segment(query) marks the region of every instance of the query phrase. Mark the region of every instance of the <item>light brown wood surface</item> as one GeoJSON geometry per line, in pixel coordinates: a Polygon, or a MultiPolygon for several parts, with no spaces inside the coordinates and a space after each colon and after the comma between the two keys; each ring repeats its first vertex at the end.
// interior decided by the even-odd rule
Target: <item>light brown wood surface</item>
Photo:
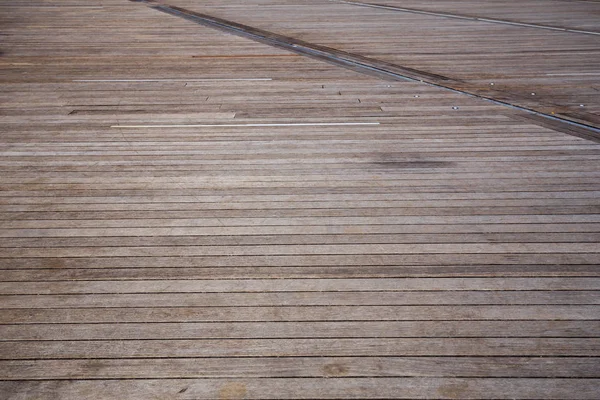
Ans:
{"type": "MultiPolygon", "coordinates": [[[[597,399],[600,392],[600,146],[596,132],[420,82],[382,79],[204,26],[152,9],[153,4],[120,0],[37,0],[0,4],[0,399],[39,399],[597,399]]],[[[466,90],[597,127],[600,107],[598,3],[590,1],[372,1],[405,10],[382,9],[335,1],[251,0],[245,2],[176,0],[161,2],[348,53],[448,77],[466,90]],[[547,28],[505,24],[501,21],[543,25],[547,28]],[[552,31],[547,26],[586,32],[552,31]]]]}

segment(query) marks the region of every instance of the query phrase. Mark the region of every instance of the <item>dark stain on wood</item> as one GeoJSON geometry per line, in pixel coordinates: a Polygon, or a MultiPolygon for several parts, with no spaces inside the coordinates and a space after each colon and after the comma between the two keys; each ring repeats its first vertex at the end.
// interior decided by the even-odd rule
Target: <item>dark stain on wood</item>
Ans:
{"type": "Polygon", "coordinates": [[[347,375],[349,371],[349,369],[346,365],[339,363],[331,363],[323,366],[323,371],[325,376],[330,377],[339,377],[347,375]]]}

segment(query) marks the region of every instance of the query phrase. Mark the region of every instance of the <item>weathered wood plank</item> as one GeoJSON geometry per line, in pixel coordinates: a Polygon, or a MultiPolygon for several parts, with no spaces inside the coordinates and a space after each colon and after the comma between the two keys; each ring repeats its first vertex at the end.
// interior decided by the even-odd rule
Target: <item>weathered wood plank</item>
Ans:
{"type": "Polygon", "coordinates": [[[592,400],[596,398],[599,379],[537,379],[533,378],[513,379],[492,378],[484,379],[422,378],[356,378],[352,379],[338,378],[291,378],[289,379],[261,379],[257,380],[243,379],[202,379],[144,380],[53,381],[45,382],[12,381],[0,382],[0,393],[10,400],[24,400],[34,396],[39,399],[50,399],[60,396],[65,400],[78,399],[93,399],[100,395],[109,398],[127,397],[129,399],[145,399],[149,392],[160,398],[188,399],[244,398],[273,399],[321,398],[325,399],[348,398],[363,398],[366,393],[373,399],[397,398],[414,399],[440,398],[445,399],[459,398],[475,399],[487,397],[491,394],[497,399],[512,399],[517,392],[522,399],[535,400],[541,398],[560,400],[571,399],[592,400]]]}
{"type": "Polygon", "coordinates": [[[579,264],[570,264],[567,270],[564,266],[553,264],[540,264],[538,259],[538,264],[518,264],[493,266],[485,265],[462,266],[458,265],[434,266],[396,266],[376,265],[336,266],[244,267],[165,267],[149,268],[141,267],[119,268],[109,265],[104,268],[67,268],[57,263],[49,263],[38,268],[34,265],[29,265],[27,269],[3,269],[1,280],[5,282],[34,281],[66,281],[163,280],[234,279],[321,279],[330,278],[343,279],[366,278],[408,278],[481,277],[493,278],[499,275],[506,277],[529,277],[542,276],[565,277],[598,277],[600,273],[595,263],[579,264]]]}
{"type": "Polygon", "coordinates": [[[47,268],[53,269],[72,268],[143,268],[147,267],[162,268],[174,268],[185,267],[198,268],[221,267],[295,267],[302,266],[306,267],[363,266],[436,266],[441,267],[462,265],[466,266],[493,265],[509,266],[514,265],[599,265],[600,255],[596,253],[541,253],[467,254],[441,253],[439,254],[380,254],[374,255],[356,254],[351,257],[343,255],[311,255],[307,254],[295,256],[269,255],[245,256],[215,256],[169,257],[160,256],[148,257],[126,257],[34,258],[0,258],[0,265],[13,269],[24,269],[47,268]]]}
{"type": "Polygon", "coordinates": [[[179,359],[175,358],[143,360],[135,359],[57,360],[39,360],[34,364],[27,360],[0,361],[0,367],[5,373],[4,380],[63,380],[75,378],[82,379],[127,379],[134,375],[140,379],[207,378],[233,379],[264,378],[293,378],[378,377],[418,377],[533,378],[570,378],[574,376],[585,378],[596,378],[600,372],[597,359],[589,357],[517,357],[490,358],[478,357],[365,357],[272,358],[257,358],[202,359],[194,358],[179,359]]]}
{"type": "MultiPolygon", "coordinates": [[[[440,223],[428,225],[412,224],[379,224],[371,223],[367,220],[362,224],[351,224],[327,225],[327,221],[323,221],[319,224],[293,225],[211,226],[185,226],[163,227],[159,226],[145,227],[109,227],[99,228],[95,227],[79,228],[23,228],[7,229],[0,232],[0,238],[37,238],[39,244],[46,238],[71,238],[76,242],[77,238],[136,237],[181,237],[194,236],[201,244],[201,237],[214,236],[223,239],[227,237],[235,237],[243,242],[242,236],[308,235],[343,235],[347,237],[358,235],[410,234],[418,244],[418,235],[475,234],[486,243],[491,235],[504,233],[513,234],[525,233],[538,234],[546,232],[550,235],[554,233],[589,233],[594,234],[600,231],[600,224],[595,222],[574,222],[519,223],[515,222],[497,223],[490,221],[479,223],[465,220],[447,224],[440,223]]],[[[536,242],[539,240],[527,240],[526,242],[536,242]]]]}
{"type": "Polygon", "coordinates": [[[145,321],[147,313],[160,312],[160,308],[178,307],[223,307],[262,306],[266,307],[315,306],[397,306],[434,305],[438,307],[445,305],[590,305],[600,304],[600,294],[596,291],[535,291],[455,291],[381,292],[307,292],[239,293],[151,293],[129,294],[13,295],[5,295],[1,297],[0,306],[7,310],[2,312],[7,320],[20,323],[33,322],[77,321],[82,322],[111,322],[117,320],[120,312],[122,322],[145,321]],[[142,312],[142,308],[155,308],[159,309],[142,312]],[[128,312],[122,308],[140,308],[128,312]],[[89,307],[95,309],[86,312],[89,307]]]}
{"type": "Polygon", "coordinates": [[[39,248],[98,247],[130,247],[203,246],[297,245],[336,244],[392,244],[457,243],[588,243],[598,243],[600,239],[600,232],[581,233],[577,232],[561,233],[544,233],[528,232],[526,233],[498,233],[476,234],[471,233],[453,234],[448,233],[412,234],[350,234],[308,235],[304,234],[288,235],[202,236],[187,236],[105,237],[83,238],[72,237],[66,238],[6,238],[0,244],[0,248],[28,249],[39,248]]]}
{"type": "Polygon", "coordinates": [[[0,353],[3,359],[46,359],[77,358],[81,359],[106,358],[220,357],[285,357],[308,356],[314,357],[329,356],[511,356],[600,356],[600,346],[597,339],[585,338],[380,338],[350,339],[340,338],[318,339],[274,339],[229,339],[171,340],[63,341],[44,341],[0,342],[0,353]]]}
{"type": "Polygon", "coordinates": [[[600,278],[585,278],[573,277],[549,278],[545,277],[533,278],[484,278],[471,277],[467,278],[420,278],[360,279],[287,279],[283,281],[278,279],[236,280],[186,280],[140,281],[38,282],[0,282],[0,294],[34,294],[38,295],[63,294],[97,294],[108,293],[113,294],[136,293],[217,293],[244,292],[363,292],[450,291],[509,291],[548,290],[561,291],[568,290],[594,291],[599,289],[600,278]]]}
{"type": "MultiPolygon", "coordinates": [[[[524,307],[485,307],[445,307],[442,313],[431,312],[434,307],[397,307],[386,313],[379,308],[320,308],[301,309],[289,307],[282,310],[259,308],[250,308],[242,310],[183,310],[164,318],[160,322],[93,324],[77,323],[0,325],[0,332],[3,341],[109,340],[206,339],[261,338],[333,338],[434,337],[442,338],[451,337],[531,337],[550,338],[558,337],[591,338],[596,337],[600,324],[591,307],[557,307],[561,312],[552,320],[542,320],[550,317],[551,307],[532,307],[528,310],[524,307]],[[503,314],[511,314],[516,321],[502,319],[503,314]],[[186,322],[170,323],[166,321],[178,319],[186,322]],[[275,320],[300,321],[305,322],[271,322],[275,320]],[[186,321],[183,311],[189,312],[190,316],[186,321]],[[530,316],[535,311],[542,315],[530,316]],[[482,318],[487,310],[491,313],[482,318]],[[220,320],[237,322],[215,322],[220,320]],[[461,321],[471,321],[468,325],[461,321]]],[[[4,323],[12,323],[7,317],[4,323]]]]}

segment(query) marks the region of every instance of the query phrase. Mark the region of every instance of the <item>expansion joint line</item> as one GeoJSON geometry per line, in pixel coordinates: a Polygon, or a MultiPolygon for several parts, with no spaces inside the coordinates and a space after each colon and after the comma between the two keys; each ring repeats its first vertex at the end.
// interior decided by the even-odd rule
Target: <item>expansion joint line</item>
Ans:
{"type": "Polygon", "coordinates": [[[459,94],[488,101],[494,104],[503,106],[545,119],[549,122],[558,122],[566,125],[585,130],[587,139],[596,141],[600,140],[600,129],[592,125],[537,111],[533,109],[461,89],[461,82],[444,76],[401,66],[383,61],[307,42],[209,15],[196,12],[182,8],[159,3],[153,0],[128,0],[147,4],[153,9],[191,21],[204,26],[223,31],[269,45],[313,58],[362,73],[388,80],[398,80],[418,82],[459,94]]]}
{"type": "Polygon", "coordinates": [[[430,11],[420,9],[400,7],[373,3],[360,2],[344,0],[328,0],[332,2],[362,7],[374,8],[399,12],[427,15],[430,16],[457,19],[473,21],[500,24],[516,26],[528,28],[533,28],[572,33],[600,36],[600,32],[583,30],[578,29],[558,27],[554,26],[535,23],[528,23],[492,18],[487,18],[450,13],[430,11]]]}

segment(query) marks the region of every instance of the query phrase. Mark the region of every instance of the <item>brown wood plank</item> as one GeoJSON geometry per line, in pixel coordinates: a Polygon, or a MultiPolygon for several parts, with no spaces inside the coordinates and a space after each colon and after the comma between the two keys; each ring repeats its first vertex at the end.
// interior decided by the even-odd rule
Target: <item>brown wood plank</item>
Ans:
{"type": "Polygon", "coordinates": [[[186,340],[132,340],[104,341],[100,340],[82,341],[46,341],[0,342],[0,353],[5,355],[3,359],[46,359],[77,358],[81,359],[110,358],[220,357],[286,357],[309,356],[313,357],[330,356],[372,356],[376,357],[395,356],[574,356],[600,356],[600,347],[597,339],[587,338],[407,338],[348,339],[340,338],[317,339],[232,339],[228,340],[214,339],[186,340]]]}
{"type": "MultiPolygon", "coordinates": [[[[1,306],[12,311],[2,311],[8,320],[15,322],[47,322],[60,321],[67,316],[76,314],[79,322],[111,322],[122,312],[121,308],[215,307],[222,306],[230,307],[255,306],[277,307],[304,306],[353,306],[366,305],[370,306],[435,305],[551,305],[595,305],[600,303],[600,297],[596,291],[501,291],[467,291],[391,292],[314,292],[309,295],[305,292],[246,293],[182,293],[126,294],[42,295],[3,295],[1,306]],[[94,308],[93,312],[86,312],[86,308],[94,308]],[[100,315],[98,308],[106,308],[100,315]],[[102,320],[102,315],[108,315],[107,319],[102,320]],[[26,314],[19,309],[28,309],[26,314]],[[89,319],[82,318],[85,312],[89,319]],[[54,308],[60,310],[47,310],[54,308]]],[[[127,319],[122,313],[122,322],[135,321],[128,318],[145,318],[140,314],[136,314],[137,310],[131,310],[127,319]]],[[[72,321],[69,316],[65,321],[72,321]]]]}
{"type": "MultiPolygon", "coordinates": [[[[400,308],[392,309],[397,314],[385,313],[376,308],[341,308],[301,310],[289,307],[285,311],[287,320],[305,322],[267,322],[282,319],[274,309],[255,308],[237,311],[229,310],[187,310],[191,315],[186,322],[168,323],[166,318],[160,323],[145,322],[141,323],[93,324],[52,324],[0,325],[0,332],[4,341],[116,340],[201,339],[266,338],[368,338],[391,337],[476,337],[572,337],[577,338],[594,337],[600,325],[590,306],[568,307],[556,307],[559,311],[553,320],[548,322],[550,307],[483,307],[446,307],[440,312],[432,312],[433,306],[424,311],[424,307],[400,308]],[[500,313],[509,313],[519,321],[499,320],[500,313]],[[217,323],[217,318],[232,321],[268,321],[264,322],[233,322],[217,323]],[[332,315],[344,312],[344,317],[337,317],[332,315]],[[468,324],[457,322],[467,320],[472,322],[468,324]],[[374,314],[369,316],[359,316],[366,313],[374,314]],[[338,322],[319,322],[337,320],[343,320],[338,322]],[[396,322],[400,319],[409,320],[404,322],[396,322]],[[538,315],[530,317],[536,310],[538,315]],[[365,322],[368,318],[376,321],[365,322]],[[431,322],[439,319],[443,322],[431,322]],[[384,322],[378,320],[393,320],[384,322]]],[[[171,318],[183,321],[182,312],[172,312],[171,318]]]]}
{"type": "Polygon", "coordinates": [[[232,379],[265,378],[284,378],[299,377],[303,378],[366,377],[384,376],[389,377],[451,377],[538,378],[568,378],[575,376],[592,379],[598,375],[598,364],[596,358],[580,357],[506,358],[502,360],[479,357],[352,357],[287,358],[283,357],[271,358],[258,358],[203,359],[193,358],[178,359],[174,358],[146,360],[130,359],[60,360],[39,360],[33,365],[28,361],[17,360],[11,361],[0,361],[0,368],[6,373],[5,380],[26,380],[71,379],[75,373],[79,379],[127,379],[133,375],[141,379],[206,378],[232,379]]]}
{"type": "Polygon", "coordinates": [[[424,378],[327,378],[253,379],[196,379],[97,381],[55,381],[43,382],[9,381],[0,383],[0,393],[13,400],[27,399],[32,395],[40,399],[51,399],[58,395],[67,400],[98,396],[113,398],[122,396],[132,399],[144,399],[148,392],[160,398],[189,399],[244,398],[276,399],[319,398],[325,399],[350,398],[362,398],[366,392],[371,398],[380,399],[396,398],[413,399],[441,398],[445,399],[460,398],[475,399],[485,397],[492,393],[499,399],[511,399],[517,391],[522,399],[536,400],[541,397],[558,400],[570,399],[595,400],[599,383],[598,379],[546,379],[526,378],[520,379],[484,378],[480,379],[424,378]]]}
{"type": "Polygon", "coordinates": [[[600,278],[581,278],[575,277],[563,278],[481,278],[474,277],[470,278],[401,278],[379,279],[318,279],[314,280],[298,279],[288,279],[282,282],[278,279],[246,280],[192,280],[137,281],[41,282],[0,282],[0,291],[5,294],[73,294],[132,293],[218,293],[241,292],[312,292],[339,291],[350,292],[389,291],[393,292],[414,291],[471,291],[476,290],[485,291],[560,290],[574,290],[595,291],[600,285],[600,278]]]}
{"type": "Polygon", "coordinates": [[[531,277],[535,276],[572,277],[598,277],[599,272],[595,263],[570,264],[568,269],[549,263],[541,264],[538,259],[538,264],[516,264],[499,266],[479,265],[462,266],[458,265],[434,266],[387,266],[383,265],[373,266],[362,265],[348,266],[304,266],[274,267],[191,267],[148,268],[142,267],[118,268],[108,265],[104,268],[92,268],[94,269],[57,267],[60,263],[42,265],[40,269],[30,265],[28,269],[18,268],[18,265],[12,265],[13,269],[4,269],[1,282],[62,281],[151,280],[181,280],[218,279],[274,279],[379,278],[401,278],[464,277],[485,277],[492,278],[501,274],[506,277],[531,277]]]}

